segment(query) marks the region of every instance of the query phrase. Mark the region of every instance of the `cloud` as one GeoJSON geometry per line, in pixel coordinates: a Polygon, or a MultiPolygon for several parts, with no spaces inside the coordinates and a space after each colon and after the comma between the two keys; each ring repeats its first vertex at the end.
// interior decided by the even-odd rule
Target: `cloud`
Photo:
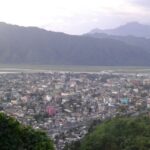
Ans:
{"type": "Polygon", "coordinates": [[[37,26],[46,28],[50,30],[59,31],[74,34],[80,34],[88,31],[93,28],[102,28],[100,29],[108,28],[112,28],[130,21],[138,21],[142,23],[148,22],[148,18],[150,17],[149,5],[150,7],[150,0],[92,0],[12,0],[14,1],[6,0],[0,0],[0,20],[9,23],[16,24],[26,26],[37,26]]]}
{"type": "Polygon", "coordinates": [[[150,0],[129,0],[130,3],[137,5],[141,7],[148,8],[146,7],[150,7],[150,0]]]}

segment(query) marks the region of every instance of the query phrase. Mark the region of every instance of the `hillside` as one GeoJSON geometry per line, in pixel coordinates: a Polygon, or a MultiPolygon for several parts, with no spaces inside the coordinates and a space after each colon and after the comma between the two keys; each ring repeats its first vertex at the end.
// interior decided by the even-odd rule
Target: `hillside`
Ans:
{"type": "Polygon", "coordinates": [[[148,150],[150,147],[150,121],[149,117],[142,117],[140,116],[136,118],[127,117],[123,118],[117,118],[107,121],[104,122],[97,126],[94,130],[90,132],[80,141],[75,142],[67,146],[64,150],[67,150],[68,147],[71,150],[148,150]]]}
{"type": "Polygon", "coordinates": [[[150,66],[150,53],[144,48],[139,47],[134,45],[131,45],[123,41],[112,39],[102,38],[102,39],[90,37],[83,36],[79,36],[67,35],[67,34],[48,31],[34,27],[22,27],[8,24],[4,23],[0,23],[0,64],[29,64],[52,65],[84,65],[107,66],[150,66]]]}
{"type": "Polygon", "coordinates": [[[103,30],[96,28],[98,29],[93,29],[93,30],[89,32],[91,33],[105,33],[111,35],[129,36],[133,36],[140,37],[150,38],[150,25],[147,25],[141,24],[137,22],[130,22],[126,24],[113,29],[107,29],[103,30]]]}
{"type": "Polygon", "coordinates": [[[0,149],[3,150],[54,150],[53,144],[52,142],[46,134],[46,133],[39,130],[35,130],[30,127],[24,126],[18,122],[18,121],[13,118],[2,113],[0,113],[0,149]]]}
{"type": "Polygon", "coordinates": [[[85,36],[97,38],[104,39],[112,39],[116,40],[121,41],[129,45],[135,46],[148,51],[149,53],[150,51],[150,39],[142,37],[128,36],[110,35],[103,33],[90,33],[83,35],[85,36]]]}

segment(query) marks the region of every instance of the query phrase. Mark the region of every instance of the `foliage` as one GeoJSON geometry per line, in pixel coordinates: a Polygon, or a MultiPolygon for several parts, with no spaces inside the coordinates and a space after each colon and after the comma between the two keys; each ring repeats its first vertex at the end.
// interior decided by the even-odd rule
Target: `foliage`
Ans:
{"type": "Polygon", "coordinates": [[[69,144],[67,143],[63,149],[64,150],[79,150],[80,149],[80,145],[81,145],[80,141],[73,141],[73,142],[69,144]]]}
{"type": "Polygon", "coordinates": [[[6,115],[2,113],[0,113],[0,149],[3,150],[54,150],[53,144],[52,142],[44,132],[37,130],[35,130],[30,127],[26,127],[22,125],[15,119],[6,115]]]}
{"type": "Polygon", "coordinates": [[[142,116],[135,118],[116,118],[109,121],[107,121],[96,127],[94,131],[90,133],[81,141],[81,145],[80,148],[77,149],[82,150],[146,150],[150,149],[150,119],[147,117],[140,117],[142,116]]]}

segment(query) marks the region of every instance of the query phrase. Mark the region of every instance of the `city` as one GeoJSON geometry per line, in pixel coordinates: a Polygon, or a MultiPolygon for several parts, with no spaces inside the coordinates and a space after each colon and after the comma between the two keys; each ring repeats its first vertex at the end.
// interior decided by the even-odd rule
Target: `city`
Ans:
{"type": "Polygon", "coordinates": [[[25,125],[29,125],[36,129],[41,129],[47,132],[49,136],[53,139],[56,146],[58,150],[63,148],[65,144],[82,139],[87,133],[90,126],[94,120],[104,120],[118,116],[127,115],[137,115],[140,113],[148,112],[150,105],[150,74],[143,73],[117,73],[109,71],[103,71],[96,73],[55,72],[40,73],[8,73],[0,74],[0,111],[6,113],[11,116],[15,117],[18,121],[25,125]]]}

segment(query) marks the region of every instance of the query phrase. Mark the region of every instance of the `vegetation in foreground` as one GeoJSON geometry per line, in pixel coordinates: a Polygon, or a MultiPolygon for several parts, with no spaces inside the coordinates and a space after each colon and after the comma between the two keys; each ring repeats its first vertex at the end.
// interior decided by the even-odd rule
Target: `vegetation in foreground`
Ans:
{"type": "Polygon", "coordinates": [[[2,113],[0,113],[0,149],[3,150],[54,150],[53,144],[52,142],[44,132],[37,130],[35,130],[30,127],[26,127],[22,125],[15,119],[6,115],[2,113]]]}
{"type": "Polygon", "coordinates": [[[116,118],[109,121],[107,121],[99,125],[84,138],[83,140],[75,142],[65,147],[65,150],[149,150],[150,148],[150,118],[141,116],[140,117],[134,118],[116,118]]]}

